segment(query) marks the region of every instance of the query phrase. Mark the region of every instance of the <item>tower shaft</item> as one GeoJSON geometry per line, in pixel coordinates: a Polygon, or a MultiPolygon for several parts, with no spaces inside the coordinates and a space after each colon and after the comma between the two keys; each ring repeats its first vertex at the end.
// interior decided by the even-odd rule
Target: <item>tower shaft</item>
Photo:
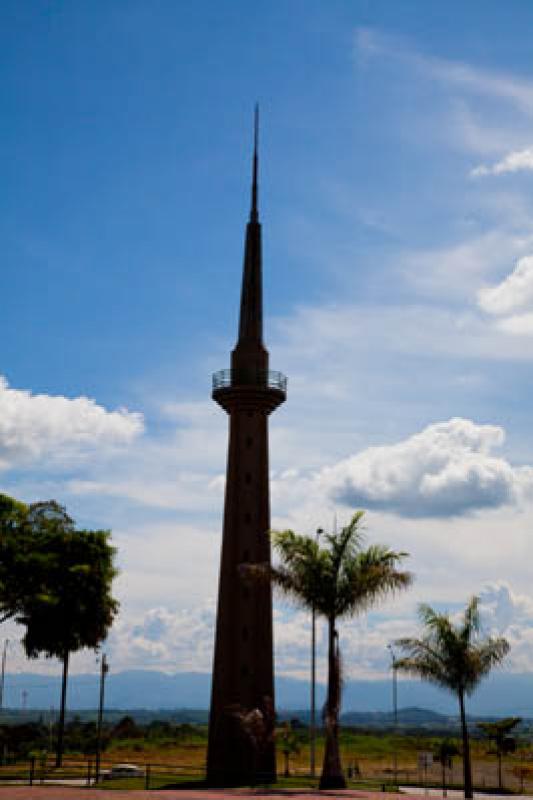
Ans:
{"type": "Polygon", "coordinates": [[[268,480],[268,419],[266,411],[258,407],[257,400],[252,405],[237,405],[230,411],[227,474],[212,692],[208,754],[208,781],[213,784],[228,785],[274,779],[276,775],[273,730],[274,689],[271,586],[268,580],[253,581],[243,575],[241,564],[270,564],[270,545],[268,534],[270,523],[268,480]],[[259,733],[257,747],[252,740],[259,733]]]}

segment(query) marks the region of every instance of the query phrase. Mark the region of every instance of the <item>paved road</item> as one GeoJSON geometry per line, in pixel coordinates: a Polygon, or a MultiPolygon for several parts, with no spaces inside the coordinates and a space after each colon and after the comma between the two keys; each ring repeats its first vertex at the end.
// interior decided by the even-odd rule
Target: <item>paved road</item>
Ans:
{"type": "MultiPolygon", "coordinates": [[[[156,790],[152,791],[132,790],[128,791],[89,789],[67,787],[33,786],[35,787],[12,786],[8,787],[0,787],[0,800],[157,800],[207,800],[271,800],[275,798],[279,800],[324,800],[324,798],[340,798],[348,800],[398,800],[398,794],[376,793],[351,790],[314,792],[308,789],[280,790],[267,791],[263,790],[176,790],[156,790]]],[[[419,795],[415,800],[420,800],[419,795]]]]}
{"type": "MultiPolygon", "coordinates": [[[[413,787],[399,786],[401,793],[412,797],[416,797],[418,800],[422,797],[426,796],[432,798],[436,798],[443,799],[443,794],[442,789],[436,789],[432,788],[426,790],[421,787],[413,787]]],[[[495,794],[490,794],[483,792],[475,792],[473,797],[477,800],[504,800],[504,796],[495,794]]],[[[460,790],[447,790],[447,798],[450,800],[457,800],[464,797],[464,793],[460,790]]],[[[512,800],[531,800],[531,796],[523,795],[516,795],[512,794],[512,800]]]]}
{"type": "MultiPolygon", "coordinates": [[[[2,786],[0,790],[0,800],[157,800],[212,800],[271,800],[275,798],[279,800],[324,800],[324,798],[340,798],[340,800],[398,800],[398,794],[352,790],[332,791],[314,791],[306,789],[282,789],[270,791],[245,789],[227,790],[155,790],[151,791],[135,790],[105,790],[56,786],[2,786]]],[[[402,800],[420,800],[425,793],[424,789],[401,787],[402,800]]],[[[502,800],[502,796],[477,793],[474,796],[480,800],[502,800]]],[[[431,789],[427,791],[429,797],[442,798],[442,790],[431,789]]],[[[462,792],[454,790],[447,793],[451,800],[464,797],[462,792]]],[[[514,795],[512,800],[532,800],[528,796],[514,795]]]]}

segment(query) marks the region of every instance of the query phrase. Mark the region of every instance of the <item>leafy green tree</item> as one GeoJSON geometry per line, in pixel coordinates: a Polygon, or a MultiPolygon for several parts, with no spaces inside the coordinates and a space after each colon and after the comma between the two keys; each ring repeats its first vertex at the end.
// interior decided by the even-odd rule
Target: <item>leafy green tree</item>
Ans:
{"type": "Polygon", "coordinates": [[[26,628],[22,642],[28,657],[35,658],[42,654],[60,659],[63,664],[61,699],[56,758],[56,766],[62,765],[68,671],[70,654],[84,648],[96,649],[105,638],[118,609],[118,604],[111,594],[112,581],[116,574],[113,561],[115,552],[109,541],[110,532],[102,530],[76,530],[73,522],[63,507],[53,501],[30,505],[24,524],[24,536],[34,544],[33,562],[36,566],[34,591],[24,598],[23,607],[16,613],[15,620],[26,628]]]}
{"type": "Polygon", "coordinates": [[[502,662],[509,649],[509,644],[504,638],[482,637],[480,631],[479,599],[475,596],[469,601],[459,624],[454,624],[448,614],[438,613],[426,604],[420,606],[419,615],[425,630],[421,638],[402,638],[395,643],[407,654],[396,661],[397,668],[447,689],[457,695],[459,704],[463,747],[464,791],[466,798],[473,798],[473,792],[469,739],[465,708],[465,697],[471,695],[483,677],[487,675],[494,666],[502,662]]]}
{"type": "Polygon", "coordinates": [[[380,545],[373,545],[364,550],[361,521],[365,512],[359,510],[340,532],[324,535],[325,547],[320,546],[314,537],[299,535],[290,530],[272,533],[273,546],[280,557],[280,563],[271,570],[272,579],[285,593],[307,608],[313,608],[326,619],[328,627],[328,687],[324,714],[326,741],[320,788],[345,788],[346,782],[341,766],[338,736],[338,721],[341,699],[341,667],[337,620],[343,617],[351,617],[366,610],[390,592],[406,588],[411,582],[411,575],[397,568],[406,555],[380,545]]]}
{"type": "Polygon", "coordinates": [[[120,719],[112,729],[112,737],[116,739],[138,739],[143,737],[143,730],[137,724],[134,719],[129,714],[120,719]]]}
{"type": "Polygon", "coordinates": [[[498,762],[498,786],[500,790],[503,788],[502,767],[502,757],[516,751],[516,739],[508,734],[523,720],[519,717],[509,717],[504,719],[493,722],[480,722],[477,726],[488,738],[494,742],[495,748],[495,752],[498,762]]]}
{"type": "Polygon", "coordinates": [[[25,523],[28,507],[22,503],[4,494],[0,494],[0,623],[16,616],[22,609],[25,599],[33,590],[35,583],[36,568],[34,552],[25,534],[25,523]]]}

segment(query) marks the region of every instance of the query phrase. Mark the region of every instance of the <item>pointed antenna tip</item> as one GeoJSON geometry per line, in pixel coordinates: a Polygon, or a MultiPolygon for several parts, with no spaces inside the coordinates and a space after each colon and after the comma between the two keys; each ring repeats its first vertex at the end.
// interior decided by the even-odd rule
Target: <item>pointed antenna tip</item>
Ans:
{"type": "Polygon", "coordinates": [[[257,222],[258,220],[258,211],[257,204],[258,196],[258,174],[258,146],[259,124],[259,105],[256,101],[254,113],[254,142],[253,165],[252,194],[252,200],[250,216],[250,221],[257,222]]]}

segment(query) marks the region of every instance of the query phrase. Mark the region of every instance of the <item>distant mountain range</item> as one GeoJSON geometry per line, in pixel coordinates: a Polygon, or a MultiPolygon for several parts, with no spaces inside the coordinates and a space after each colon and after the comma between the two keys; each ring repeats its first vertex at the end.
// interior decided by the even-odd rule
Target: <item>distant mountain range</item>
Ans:
{"type": "MultiPolygon", "coordinates": [[[[132,670],[108,674],[106,685],[106,707],[116,709],[170,710],[175,709],[207,709],[209,704],[211,675],[205,673],[183,672],[170,675],[159,671],[132,670]]],[[[533,718],[533,675],[495,672],[469,700],[468,709],[471,715],[490,716],[518,715],[533,718]]],[[[27,708],[49,709],[58,706],[60,689],[60,677],[39,675],[32,672],[6,675],[4,702],[4,708],[21,709],[25,703],[27,708]]],[[[358,712],[391,712],[391,680],[357,680],[346,682],[343,691],[343,708],[346,718],[358,712]]],[[[400,679],[398,687],[398,703],[401,708],[417,708],[430,709],[446,716],[456,716],[457,712],[455,697],[443,691],[418,681],[400,679]]],[[[276,679],[276,704],[278,709],[297,710],[309,708],[309,682],[280,676],[276,679]]],[[[98,701],[98,676],[94,674],[71,675],[69,680],[68,705],[71,710],[96,708],[98,701]]],[[[325,697],[325,687],[320,683],[317,687],[317,704],[321,708],[325,697]]]]}

